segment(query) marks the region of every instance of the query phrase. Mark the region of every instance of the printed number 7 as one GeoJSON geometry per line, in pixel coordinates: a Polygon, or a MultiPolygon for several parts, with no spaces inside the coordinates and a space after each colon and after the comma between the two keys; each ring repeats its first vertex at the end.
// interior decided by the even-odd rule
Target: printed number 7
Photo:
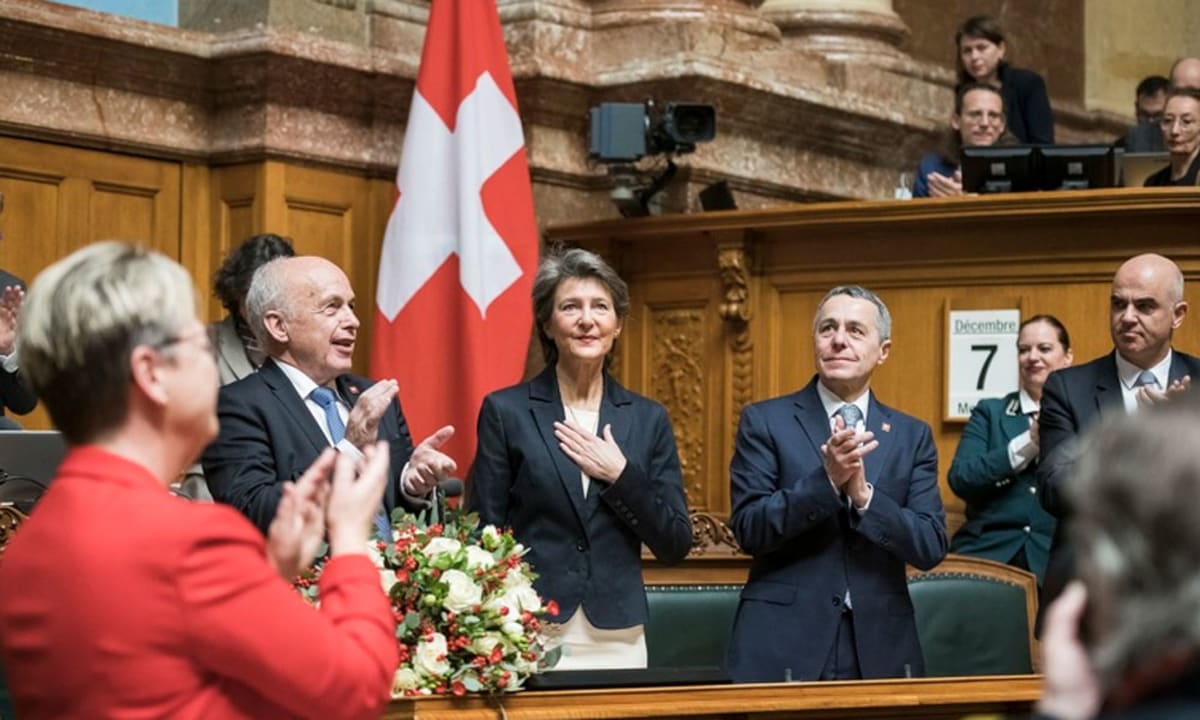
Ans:
{"type": "Polygon", "coordinates": [[[998,350],[998,345],[995,344],[981,345],[971,345],[971,351],[984,351],[988,353],[983,363],[978,377],[976,389],[980,391],[984,389],[986,377],[991,363],[998,350]]]}

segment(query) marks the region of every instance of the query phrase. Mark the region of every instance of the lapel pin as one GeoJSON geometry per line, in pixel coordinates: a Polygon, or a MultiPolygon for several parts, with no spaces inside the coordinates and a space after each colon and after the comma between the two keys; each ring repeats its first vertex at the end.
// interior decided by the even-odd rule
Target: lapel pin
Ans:
{"type": "Polygon", "coordinates": [[[353,385],[349,385],[348,388],[350,394],[352,395],[356,395],[360,392],[358,387],[353,385]]]}
{"type": "Polygon", "coordinates": [[[881,430],[886,433],[886,432],[890,432],[891,428],[891,427],[890,423],[885,422],[881,424],[881,430]]]}

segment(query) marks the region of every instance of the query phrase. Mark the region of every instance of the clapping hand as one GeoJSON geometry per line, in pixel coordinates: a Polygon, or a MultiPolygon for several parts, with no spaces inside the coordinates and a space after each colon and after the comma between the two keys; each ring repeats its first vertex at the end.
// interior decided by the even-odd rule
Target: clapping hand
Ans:
{"type": "Polygon", "coordinates": [[[830,479],[836,488],[843,491],[860,507],[864,506],[869,495],[866,480],[863,458],[878,447],[879,443],[870,431],[859,432],[855,429],[846,427],[843,419],[839,416],[834,421],[834,429],[829,439],[821,447],[825,469],[830,479]]]}
{"type": "Polygon", "coordinates": [[[1139,406],[1149,406],[1172,401],[1185,395],[1190,390],[1190,376],[1186,376],[1173,382],[1163,391],[1154,390],[1148,385],[1141,385],[1136,392],[1136,398],[1139,406]]]}
{"type": "Polygon", "coordinates": [[[454,435],[455,427],[447,425],[439,429],[416,446],[408,462],[408,470],[404,482],[409,493],[418,496],[424,496],[430,493],[439,482],[449,477],[457,468],[456,462],[439,449],[454,435]]]}
{"type": "Polygon", "coordinates": [[[274,518],[269,526],[267,538],[267,559],[281,576],[290,581],[310,566],[323,539],[325,524],[325,508],[330,492],[330,476],[339,453],[330,448],[325,450],[296,482],[282,484],[282,495],[274,518]]]}
{"type": "Polygon", "coordinates": [[[21,287],[6,286],[0,296],[0,355],[9,355],[15,350],[15,342],[19,313],[25,297],[25,292],[21,287]]]}

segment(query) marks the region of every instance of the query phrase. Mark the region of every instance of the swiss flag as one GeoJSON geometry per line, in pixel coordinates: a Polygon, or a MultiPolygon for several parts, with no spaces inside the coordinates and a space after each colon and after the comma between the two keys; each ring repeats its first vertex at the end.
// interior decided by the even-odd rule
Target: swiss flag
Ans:
{"type": "Polygon", "coordinates": [[[442,448],[464,472],[474,457],[476,418],[483,397],[490,391],[518,382],[522,377],[532,320],[530,292],[538,257],[538,236],[521,124],[498,13],[493,0],[437,0],[430,4],[430,16],[398,174],[398,199],[389,220],[382,247],[371,361],[372,377],[397,379],[403,409],[417,443],[445,424],[455,425],[455,436],[442,448]]]}

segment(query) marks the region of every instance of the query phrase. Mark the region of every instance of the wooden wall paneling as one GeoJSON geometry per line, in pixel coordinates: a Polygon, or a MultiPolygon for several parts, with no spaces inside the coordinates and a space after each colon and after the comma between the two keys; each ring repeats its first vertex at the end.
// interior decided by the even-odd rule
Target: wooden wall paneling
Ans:
{"type": "Polygon", "coordinates": [[[213,187],[212,174],[207,166],[185,162],[181,167],[179,220],[180,232],[180,261],[192,274],[200,302],[202,321],[208,322],[222,318],[225,312],[212,293],[212,279],[221,259],[213,251],[215,237],[213,187]]]}
{"type": "MultiPolygon", "coordinates": [[[[206,256],[209,269],[205,285],[210,291],[213,276],[231,250],[252,234],[270,231],[264,228],[263,210],[265,202],[262,196],[259,178],[261,169],[258,163],[211,168],[208,172],[207,202],[210,231],[204,238],[205,248],[197,250],[206,256]]],[[[221,319],[225,313],[219,302],[210,293],[209,308],[210,320],[221,319]]],[[[198,196],[196,202],[203,202],[198,196]]]]}
{"type": "MultiPolygon", "coordinates": [[[[0,264],[30,283],[48,265],[87,244],[100,240],[115,239],[138,243],[180,260],[180,167],[178,163],[0,137],[0,189],[6,194],[6,211],[0,216],[7,238],[0,246],[0,264]]],[[[52,425],[41,407],[18,420],[28,428],[47,428],[52,425]]]]}

